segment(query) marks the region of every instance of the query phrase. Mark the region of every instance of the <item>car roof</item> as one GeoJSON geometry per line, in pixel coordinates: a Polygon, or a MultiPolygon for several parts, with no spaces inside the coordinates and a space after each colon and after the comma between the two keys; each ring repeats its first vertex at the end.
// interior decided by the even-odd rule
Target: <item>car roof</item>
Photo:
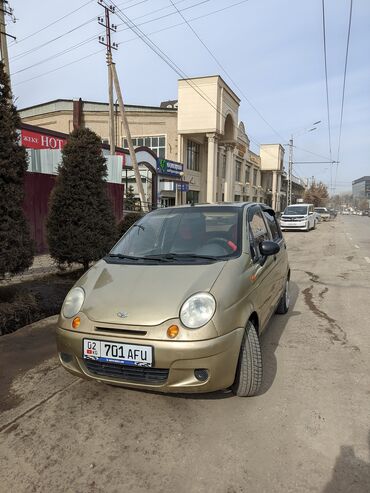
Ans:
{"type": "Polygon", "coordinates": [[[295,204],[291,204],[286,207],[296,207],[307,206],[311,206],[314,204],[310,203],[299,203],[295,204]]]}
{"type": "Polygon", "coordinates": [[[213,208],[217,209],[219,207],[241,208],[250,207],[254,205],[258,205],[265,209],[272,210],[271,207],[263,203],[253,202],[218,202],[214,203],[199,203],[180,205],[165,208],[168,210],[174,210],[192,208],[213,208]]]}

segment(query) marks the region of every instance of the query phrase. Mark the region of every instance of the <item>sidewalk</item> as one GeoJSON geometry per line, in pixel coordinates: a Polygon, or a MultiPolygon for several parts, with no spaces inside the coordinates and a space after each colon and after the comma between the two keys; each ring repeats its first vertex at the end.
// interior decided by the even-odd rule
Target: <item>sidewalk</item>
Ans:
{"type": "MultiPolygon", "coordinates": [[[[12,276],[0,281],[0,287],[5,286],[10,284],[14,284],[37,279],[44,277],[44,276],[61,272],[61,270],[54,261],[49,254],[45,254],[41,255],[35,256],[34,261],[32,265],[29,269],[22,273],[18,275],[12,276]]],[[[70,272],[82,267],[77,264],[71,265],[71,266],[63,268],[63,272],[70,272]]]]}

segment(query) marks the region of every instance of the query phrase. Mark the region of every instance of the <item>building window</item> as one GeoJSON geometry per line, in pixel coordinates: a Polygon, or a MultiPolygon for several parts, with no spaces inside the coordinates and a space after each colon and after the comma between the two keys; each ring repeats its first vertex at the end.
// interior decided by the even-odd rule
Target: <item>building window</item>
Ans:
{"type": "Polygon", "coordinates": [[[189,203],[199,203],[199,193],[201,192],[197,191],[189,190],[187,193],[186,198],[186,202],[189,203]]]}
{"type": "Polygon", "coordinates": [[[235,179],[237,182],[241,182],[241,169],[242,165],[241,161],[237,160],[236,161],[236,174],[235,179]]]}
{"type": "Polygon", "coordinates": [[[235,202],[239,202],[240,200],[240,195],[234,195],[234,200],[235,202]]]}
{"type": "Polygon", "coordinates": [[[257,171],[255,168],[253,171],[253,185],[257,186],[257,171]]]}
{"type": "Polygon", "coordinates": [[[226,177],[226,154],[223,155],[222,170],[222,178],[225,179],[226,177]]]}
{"type": "MultiPolygon", "coordinates": [[[[143,137],[138,137],[132,138],[134,148],[136,147],[145,146],[149,148],[156,153],[157,157],[164,159],[166,156],[166,136],[145,136],[143,137]]],[[[123,147],[127,149],[128,145],[126,137],[123,141],[123,147]]]]}
{"type": "Polygon", "coordinates": [[[250,166],[247,165],[245,171],[245,183],[250,183],[251,179],[250,181],[250,166]]]}
{"type": "Polygon", "coordinates": [[[200,172],[200,144],[194,142],[188,139],[187,144],[187,167],[190,171],[191,170],[200,172]]]}

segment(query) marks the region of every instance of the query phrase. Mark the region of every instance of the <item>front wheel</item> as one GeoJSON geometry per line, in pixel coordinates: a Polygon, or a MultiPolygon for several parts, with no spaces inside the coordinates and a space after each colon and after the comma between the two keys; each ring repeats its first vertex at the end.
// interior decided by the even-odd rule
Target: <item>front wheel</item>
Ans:
{"type": "Polygon", "coordinates": [[[290,303],[289,281],[287,278],[285,285],[284,291],[282,296],[276,309],[276,313],[279,314],[284,314],[288,312],[290,303]]]}
{"type": "Polygon", "coordinates": [[[258,335],[256,329],[251,321],[248,321],[243,338],[240,351],[236,373],[235,380],[232,386],[232,390],[237,396],[241,397],[252,396],[256,395],[262,382],[263,369],[262,364],[262,357],[258,335]]]}

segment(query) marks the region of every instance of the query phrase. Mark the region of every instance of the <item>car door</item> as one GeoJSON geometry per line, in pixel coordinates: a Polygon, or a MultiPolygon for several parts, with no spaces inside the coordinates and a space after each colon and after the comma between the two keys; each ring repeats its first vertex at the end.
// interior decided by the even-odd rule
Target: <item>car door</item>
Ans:
{"type": "Polygon", "coordinates": [[[278,244],[280,248],[279,252],[274,257],[275,263],[275,267],[271,275],[271,280],[274,284],[274,296],[275,304],[277,305],[284,291],[288,268],[288,262],[286,244],[278,224],[275,213],[272,209],[265,207],[263,210],[263,214],[268,225],[271,234],[272,240],[278,244]]]}
{"type": "Polygon", "coordinates": [[[251,294],[251,300],[256,310],[260,320],[260,328],[264,328],[275,307],[275,297],[274,288],[272,280],[274,275],[273,272],[276,266],[276,262],[274,256],[264,257],[261,255],[259,247],[262,242],[266,240],[271,240],[271,234],[265,221],[261,207],[257,204],[248,209],[247,218],[247,228],[252,264],[248,272],[249,278],[254,284],[254,288],[251,294]]]}

